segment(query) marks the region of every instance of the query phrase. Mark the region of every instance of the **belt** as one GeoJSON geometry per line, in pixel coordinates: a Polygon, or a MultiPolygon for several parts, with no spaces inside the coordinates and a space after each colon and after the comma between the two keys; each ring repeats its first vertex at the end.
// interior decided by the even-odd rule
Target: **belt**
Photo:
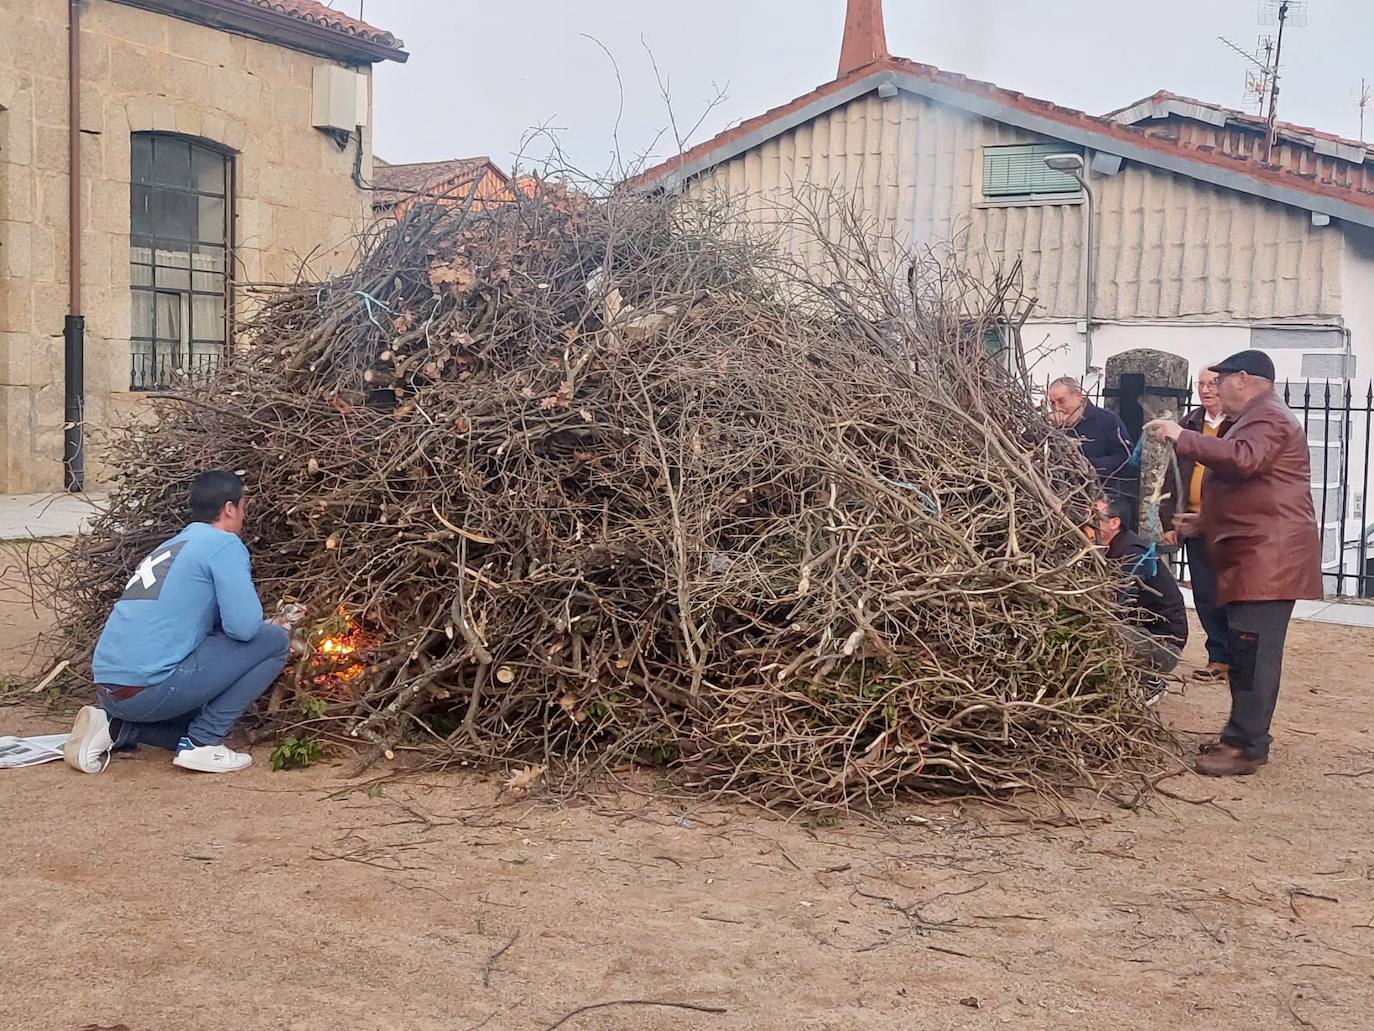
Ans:
{"type": "Polygon", "coordinates": [[[123,701],[132,698],[145,688],[138,686],[97,685],[98,690],[114,701],[123,701]]]}

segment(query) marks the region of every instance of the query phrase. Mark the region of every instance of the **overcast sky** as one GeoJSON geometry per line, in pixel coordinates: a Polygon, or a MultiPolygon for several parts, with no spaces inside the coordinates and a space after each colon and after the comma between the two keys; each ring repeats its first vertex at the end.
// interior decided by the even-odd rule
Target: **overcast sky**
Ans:
{"type": "MultiPolygon", "coordinates": [[[[669,122],[645,44],[667,78],[680,129],[698,121],[719,86],[727,96],[707,117],[691,143],[806,92],[835,77],[845,0],[362,0],[365,19],[402,37],[411,55],[408,64],[380,64],[375,85],[375,152],[393,162],[487,155],[509,167],[531,127],[553,127],[570,162],[587,172],[602,173],[611,165],[621,93],[611,61],[590,35],[614,55],[624,87],[618,149],[627,162],[651,148],[661,157],[677,150],[671,136],[659,136],[669,122]]],[[[1243,101],[1245,62],[1215,39],[1223,34],[1252,51],[1261,33],[1256,0],[886,0],[890,52],[1093,113],[1101,113],[1162,89],[1238,107],[1243,101]]],[[[1291,28],[1285,36],[1280,118],[1353,137],[1359,133],[1356,100],[1362,75],[1374,83],[1374,3],[1369,0],[1310,0],[1307,28],[1291,28]]],[[[334,0],[331,6],[357,16],[361,0],[334,0]]],[[[529,150],[540,157],[549,149],[538,143],[529,150]]],[[[1365,134],[1374,136],[1373,105],[1365,134]]]]}

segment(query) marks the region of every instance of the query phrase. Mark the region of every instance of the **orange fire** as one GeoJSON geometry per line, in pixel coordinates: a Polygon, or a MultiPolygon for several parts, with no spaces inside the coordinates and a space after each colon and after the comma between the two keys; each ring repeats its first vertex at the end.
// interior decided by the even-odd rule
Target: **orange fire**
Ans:
{"type": "Polygon", "coordinates": [[[365,631],[351,618],[341,605],[335,612],[344,628],[321,638],[310,661],[311,679],[316,687],[327,689],[345,684],[359,677],[366,669],[365,663],[359,661],[349,662],[349,657],[369,647],[372,643],[365,631]]]}

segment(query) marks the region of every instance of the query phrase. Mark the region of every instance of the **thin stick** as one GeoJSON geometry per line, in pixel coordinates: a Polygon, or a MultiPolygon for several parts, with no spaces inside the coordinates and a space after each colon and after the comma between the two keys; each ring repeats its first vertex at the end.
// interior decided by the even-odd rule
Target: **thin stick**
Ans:
{"type": "Polygon", "coordinates": [[[580,1014],[601,1009],[623,1006],[663,1007],[715,1014],[724,1014],[729,1011],[725,1008],[677,1002],[631,999],[604,1002],[586,1005],[570,1011],[556,1022],[545,1027],[542,1031],[553,1031],[580,1014]]]}

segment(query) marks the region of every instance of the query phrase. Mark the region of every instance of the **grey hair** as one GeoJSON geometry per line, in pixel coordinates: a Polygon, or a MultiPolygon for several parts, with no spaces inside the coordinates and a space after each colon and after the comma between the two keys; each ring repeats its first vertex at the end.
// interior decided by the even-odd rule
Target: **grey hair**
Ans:
{"type": "Polygon", "coordinates": [[[1084,392],[1082,386],[1079,381],[1070,376],[1062,376],[1051,382],[1048,389],[1061,386],[1065,387],[1074,393],[1081,394],[1084,392]]]}

